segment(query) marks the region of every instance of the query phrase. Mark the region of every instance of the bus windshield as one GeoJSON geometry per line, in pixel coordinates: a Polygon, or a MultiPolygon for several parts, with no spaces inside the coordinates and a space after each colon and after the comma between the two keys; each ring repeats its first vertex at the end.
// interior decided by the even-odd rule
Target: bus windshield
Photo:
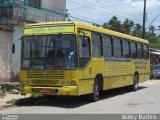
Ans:
{"type": "Polygon", "coordinates": [[[29,69],[27,68],[36,69],[75,69],[77,66],[77,60],[76,43],[76,39],[75,35],[66,35],[58,34],[56,35],[49,35],[39,36],[41,35],[35,36],[36,35],[31,36],[23,37],[22,44],[22,68],[24,68],[29,69]]]}

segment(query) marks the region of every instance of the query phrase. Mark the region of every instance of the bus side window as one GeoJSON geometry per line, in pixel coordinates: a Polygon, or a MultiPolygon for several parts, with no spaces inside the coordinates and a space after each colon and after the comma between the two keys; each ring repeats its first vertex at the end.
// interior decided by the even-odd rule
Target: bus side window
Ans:
{"type": "Polygon", "coordinates": [[[121,38],[115,37],[114,37],[113,41],[114,53],[114,57],[117,58],[121,58],[122,56],[122,51],[121,38]]]}
{"type": "Polygon", "coordinates": [[[81,36],[80,35],[78,39],[79,47],[79,67],[81,68],[85,67],[91,58],[90,49],[90,41],[89,37],[81,36]]]}
{"type": "Polygon", "coordinates": [[[125,39],[123,41],[123,57],[126,58],[130,58],[130,50],[129,41],[125,39]]]}
{"type": "Polygon", "coordinates": [[[130,42],[131,50],[131,57],[132,59],[136,59],[137,57],[137,52],[136,48],[137,50],[136,43],[132,41],[130,42]]]}
{"type": "Polygon", "coordinates": [[[138,43],[137,44],[137,55],[138,59],[142,59],[143,57],[143,53],[142,44],[138,43]]]}
{"type": "Polygon", "coordinates": [[[143,49],[144,55],[144,59],[149,59],[149,50],[147,45],[145,44],[143,44],[143,49]]]}
{"type": "Polygon", "coordinates": [[[113,56],[112,49],[112,37],[110,36],[104,35],[103,38],[103,49],[104,57],[105,59],[113,56]]]}
{"type": "Polygon", "coordinates": [[[101,36],[98,34],[94,34],[93,32],[92,37],[92,53],[94,58],[99,58],[103,56],[102,54],[102,50],[101,47],[102,49],[101,44],[101,36]]]}

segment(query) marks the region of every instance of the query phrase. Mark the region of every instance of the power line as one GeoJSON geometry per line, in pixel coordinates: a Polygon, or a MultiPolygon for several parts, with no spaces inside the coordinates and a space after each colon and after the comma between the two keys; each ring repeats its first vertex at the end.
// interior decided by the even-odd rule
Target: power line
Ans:
{"type": "Polygon", "coordinates": [[[89,23],[93,24],[97,24],[96,23],[86,20],[73,16],[69,14],[67,16],[75,19],[89,23]]]}
{"type": "MultiPolygon", "coordinates": [[[[69,10],[69,13],[75,13],[77,15],[78,12],[78,15],[82,15],[85,16],[86,12],[85,15],[83,11],[77,11],[79,12],[75,11],[80,8],[76,8],[78,9],[73,10],[75,9],[69,10]]],[[[75,6],[71,5],[67,5],[73,8],[75,6]]],[[[93,17],[88,15],[88,18],[92,19],[91,18],[93,17]]]]}
{"type": "Polygon", "coordinates": [[[93,22],[93,23],[96,23],[97,22],[97,24],[100,24],[102,21],[105,22],[105,19],[102,20],[102,18],[100,22],[100,20],[95,18],[96,17],[91,16],[87,16],[88,14],[87,15],[83,14],[80,14],[80,12],[77,16],[77,12],[73,10],[70,12],[69,12],[72,16],[76,16],[78,18],[82,18],[88,20],[93,22]],[[96,21],[96,22],[95,22],[92,21],[96,21]]]}
{"type": "MultiPolygon", "coordinates": [[[[100,2],[103,3],[106,5],[104,6],[100,5],[102,6],[99,6],[100,9],[101,8],[107,9],[105,8],[108,7],[106,8],[112,11],[119,12],[124,11],[125,13],[130,11],[123,10],[125,9],[114,8],[113,4],[112,6],[108,4],[106,4],[104,3],[107,3],[105,2],[100,2]]],[[[83,3],[72,1],[74,0],[67,0],[69,1],[73,3],[73,2],[77,4],[81,4],[82,6],[82,4],[83,3]]],[[[91,7],[95,6],[98,7],[98,6],[96,5],[98,4],[93,3],[89,2],[91,3],[87,2],[92,6],[89,7],[93,6],[91,7]]],[[[83,4],[83,5],[87,5],[86,4],[83,4]]],[[[87,6],[87,7],[88,7],[89,6],[87,6]]],[[[128,15],[129,15],[129,14],[128,13],[128,15]]]]}
{"type": "MultiPolygon", "coordinates": [[[[133,17],[133,16],[131,16],[130,14],[122,13],[121,11],[116,11],[117,10],[117,7],[116,10],[113,9],[110,9],[108,8],[106,9],[106,7],[102,6],[101,7],[96,6],[97,9],[99,9],[99,11],[102,11],[103,14],[106,11],[106,12],[110,12],[111,15],[111,11],[112,13],[115,13],[114,15],[118,13],[118,14],[121,14],[122,17],[126,18],[126,17],[133,17]],[[107,10],[108,9],[108,10],[107,10]]],[[[84,7],[87,7],[87,8],[92,8],[92,9],[95,8],[94,6],[95,6],[95,4],[91,3],[92,6],[89,5],[83,4],[79,2],[76,2],[71,0],[67,0],[74,4],[80,5],[84,7]]]]}
{"type": "Polygon", "coordinates": [[[76,16],[78,18],[81,18],[86,19],[93,22],[94,21],[98,21],[96,19],[87,17],[82,15],[78,15],[78,17],[76,15],[76,13],[72,12],[71,14],[72,16],[76,16]]]}
{"type": "MultiPolygon", "coordinates": [[[[116,11],[111,9],[109,10],[105,9],[107,8],[101,7],[96,6],[97,10],[98,8],[100,12],[101,10],[102,13],[106,11],[106,12],[110,12],[118,14],[117,13],[117,12],[122,15],[123,15],[124,18],[125,17],[127,16],[124,16],[126,14],[119,12],[121,11],[116,11]]],[[[94,7],[95,5],[94,4],[91,6],[77,2],[69,0],[71,1],[69,2],[72,2],[74,4],[80,5],[87,8],[91,8],[92,9],[96,7],[94,7]]],[[[126,15],[129,16],[131,15],[126,15]]]]}
{"type": "MultiPolygon", "coordinates": [[[[94,16],[88,16],[88,14],[86,15],[86,14],[80,14],[80,13],[77,15],[77,12],[73,10],[71,12],[69,12],[72,15],[80,18],[86,19],[90,21],[97,21],[98,23],[101,23],[103,20],[101,19],[101,21],[99,20],[99,18],[96,18],[94,16]]],[[[105,19],[104,19],[105,20],[105,19]]],[[[104,22],[105,22],[105,21],[104,22]]]]}
{"type": "Polygon", "coordinates": [[[147,27],[146,30],[150,27],[153,22],[160,16],[160,12],[151,22],[147,27]]]}
{"type": "MultiPolygon", "coordinates": [[[[108,7],[109,4],[106,5],[104,2],[103,6],[98,6],[97,4],[91,3],[87,1],[86,3],[81,3],[80,0],[79,1],[79,2],[71,0],[68,0],[67,6],[72,6],[70,8],[70,10],[72,14],[74,10],[75,12],[78,8],[80,11],[84,11],[83,7],[84,8],[87,8],[85,9],[92,8],[88,10],[92,10],[94,13],[95,9],[97,9],[96,12],[100,14],[98,15],[102,15],[101,19],[102,17],[102,19],[108,16],[109,18],[109,16],[112,17],[112,15],[119,15],[117,16],[121,15],[121,18],[122,16],[125,20],[126,18],[133,19],[134,17],[138,17],[131,14],[127,15],[129,14],[125,14],[129,12],[130,11],[128,11],[124,13],[120,10],[122,9],[115,8],[115,10],[114,7],[114,6],[110,6],[108,7]],[[108,9],[111,7],[113,8],[113,9],[108,9]],[[88,3],[91,5],[86,4],[88,3]],[[105,8],[104,6],[105,4],[105,8]]],[[[90,19],[94,19],[94,21],[97,21],[99,24],[98,20],[99,21],[101,20],[96,19],[90,15],[89,18],[90,19]]],[[[74,16],[77,16],[77,13],[76,12],[74,16]]],[[[86,16],[84,17],[87,19],[88,19],[86,16]]],[[[79,17],[81,15],[79,14],[78,14],[79,17]]]]}
{"type": "Polygon", "coordinates": [[[83,21],[89,23],[93,23],[93,22],[86,20],[76,17],[70,15],[69,17],[83,21]]]}
{"type": "MultiPolygon", "coordinates": [[[[90,8],[95,8],[94,5],[95,7],[95,4],[91,3],[91,6],[86,4],[83,4],[79,2],[76,2],[72,0],[67,0],[72,3],[74,3],[72,4],[67,4],[73,8],[76,6],[72,5],[75,4],[78,5],[79,5],[80,8],[79,9],[83,7],[84,8],[85,7],[90,8]]],[[[92,18],[93,17],[88,17],[81,15],[78,16],[82,16],[82,18],[90,19],[91,20],[91,21],[89,21],[87,20],[76,17],[74,17],[78,15],[76,15],[78,13],[75,13],[75,15],[73,16],[69,16],[75,19],[83,21],[89,23],[93,23],[95,22],[91,22],[92,20],[93,19],[96,21],[98,21],[96,19],[92,18]]],[[[104,10],[107,9],[102,6],[101,7],[101,8],[97,6],[96,6],[96,9],[97,7],[99,11],[98,12],[102,11],[101,15],[102,13],[103,15],[105,11],[109,12],[109,10],[104,10]]],[[[155,19],[151,22],[145,30],[149,28],[149,27],[160,15],[160,14],[158,14],[155,19]]],[[[113,13],[118,12],[120,11],[115,11],[118,10],[116,7],[116,10],[115,10],[110,9],[113,13]]],[[[124,15],[127,15],[123,13],[123,18],[124,16],[126,18],[124,15]]],[[[71,12],[74,13],[73,11],[71,12]]]]}

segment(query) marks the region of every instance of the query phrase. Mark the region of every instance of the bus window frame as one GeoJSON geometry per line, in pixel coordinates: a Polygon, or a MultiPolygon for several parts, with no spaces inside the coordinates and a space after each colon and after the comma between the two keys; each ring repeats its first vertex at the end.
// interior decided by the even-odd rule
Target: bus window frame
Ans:
{"type": "MultiPolygon", "coordinates": [[[[76,48],[77,59],[76,63],[76,65],[77,63],[76,68],[71,69],[65,68],[61,70],[75,70],[79,68],[79,59],[78,61],[79,57],[78,58],[79,54],[78,56],[79,52],[78,47],[77,42],[78,44],[77,37],[78,35],[75,33],[65,33],[62,35],[74,35],[75,36],[76,48]]],[[[21,42],[21,47],[22,45],[21,50],[21,61],[20,66],[21,64],[20,69],[23,70],[28,70],[32,68],[24,68],[22,67],[23,61],[23,57],[24,53],[23,55],[24,51],[23,52],[24,48],[23,50],[24,46],[24,43],[25,42],[21,42]]],[[[57,33],[53,34],[39,34],[41,35],[38,34],[37,36],[48,36],[57,35],[57,33]]],[[[29,35],[25,36],[26,35],[22,36],[22,41],[24,40],[24,37],[29,37],[34,35],[29,35]]],[[[44,70],[49,70],[46,68],[44,68],[44,70]]],[[[52,70],[58,70],[56,69],[49,69],[52,70]]],[[[33,69],[36,70],[40,70],[38,69],[33,69]]],[[[47,59],[46,57],[45,59],[47,59]]]]}
{"type": "Polygon", "coordinates": [[[132,40],[130,40],[130,48],[131,54],[130,58],[134,60],[137,59],[137,42],[132,40]],[[133,49],[132,51],[132,43],[134,43],[135,47],[135,58],[133,58],[132,53],[133,49]]]}
{"type": "Polygon", "coordinates": [[[102,36],[102,41],[103,53],[104,59],[110,58],[113,57],[113,36],[112,35],[104,34],[102,36]],[[109,48],[110,48],[111,51],[111,56],[105,56],[104,52],[105,48],[105,47],[109,48]],[[104,38],[107,37],[109,38],[111,43],[110,46],[110,47],[109,46],[104,46],[104,44],[103,44],[105,40],[104,38]]]}
{"type": "Polygon", "coordinates": [[[143,43],[143,49],[144,59],[147,60],[149,59],[149,48],[148,44],[143,43]],[[145,45],[147,48],[147,53],[145,52],[144,47],[145,45]],[[145,55],[146,53],[147,57],[146,59],[145,55]]]}
{"type": "Polygon", "coordinates": [[[122,49],[123,57],[124,59],[128,59],[131,58],[131,53],[130,40],[126,39],[127,38],[122,38],[122,49]],[[128,50],[129,56],[128,57],[124,57],[124,50],[128,50]],[[128,46],[128,49],[124,49],[124,42],[127,42],[128,46]]]}
{"type": "Polygon", "coordinates": [[[143,54],[144,54],[143,51],[143,44],[141,42],[137,42],[137,55],[137,59],[144,59],[143,54]],[[138,50],[138,45],[140,45],[141,51],[140,50],[141,56],[138,56],[139,55],[138,50]]]}
{"type": "MultiPolygon", "coordinates": [[[[77,37],[77,42],[78,46],[77,44],[78,58],[78,68],[81,69],[85,69],[88,65],[90,62],[92,58],[91,45],[91,40],[90,36],[89,36],[78,34],[77,37]],[[80,48],[79,41],[79,37],[84,37],[88,38],[89,44],[89,53],[90,57],[87,59],[89,59],[87,63],[83,66],[81,68],[80,63],[80,57],[81,59],[80,55],[79,46],[80,48]]],[[[83,47],[82,46],[82,48],[83,48],[83,47]]]]}
{"type": "Polygon", "coordinates": [[[112,48],[113,48],[113,56],[114,58],[118,58],[119,59],[119,58],[122,58],[122,42],[121,41],[122,41],[122,38],[121,37],[117,37],[117,36],[112,36],[112,45],[113,47],[112,48]],[[119,40],[120,43],[120,48],[115,48],[115,43],[114,43],[116,39],[119,40]],[[117,57],[115,56],[115,50],[119,49],[121,53],[121,55],[117,57]],[[115,39],[115,38],[117,38],[115,39]]]}
{"type": "Polygon", "coordinates": [[[102,42],[103,37],[101,36],[104,36],[100,33],[96,32],[91,32],[91,44],[92,48],[91,46],[92,52],[91,56],[92,54],[92,58],[99,59],[103,58],[104,57],[103,50],[103,40],[102,42]],[[101,45],[99,46],[100,52],[100,56],[96,57],[98,56],[94,56],[93,47],[93,34],[98,35],[100,39],[99,44],[101,45]]]}

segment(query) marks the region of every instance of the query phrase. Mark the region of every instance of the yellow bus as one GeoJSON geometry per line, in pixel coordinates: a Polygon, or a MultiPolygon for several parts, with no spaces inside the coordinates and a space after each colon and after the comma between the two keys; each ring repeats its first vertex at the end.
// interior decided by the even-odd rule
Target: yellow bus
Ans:
{"type": "Polygon", "coordinates": [[[22,58],[20,74],[21,91],[21,95],[37,93],[44,95],[64,95],[73,96],[88,95],[93,102],[99,100],[99,95],[100,91],[105,90],[111,89],[115,88],[128,86],[132,90],[136,91],[138,88],[138,84],[145,81],[149,79],[150,73],[150,63],[149,54],[148,41],[143,39],[124,34],[99,27],[93,26],[85,23],[77,22],[47,22],[43,23],[40,23],[25,25],[24,32],[22,39],[22,58]]]}

